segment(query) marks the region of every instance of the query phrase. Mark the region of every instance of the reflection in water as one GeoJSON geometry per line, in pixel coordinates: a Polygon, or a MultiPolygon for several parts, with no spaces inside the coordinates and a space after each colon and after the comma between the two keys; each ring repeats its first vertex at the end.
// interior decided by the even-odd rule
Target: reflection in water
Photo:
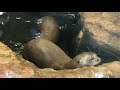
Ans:
{"type": "Polygon", "coordinates": [[[3,33],[2,29],[1,31],[0,29],[0,39],[2,37],[3,33]]]}
{"type": "Polygon", "coordinates": [[[34,36],[35,33],[32,32],[36,32],[37,33],[36,23],[35,23],[33,18],[26,14],[21,12],[22,13],[13,13],[15,12],[11,13],[9,12],[4,14],[3,14],[0,19],[1,19],[0,22],[2,19],[2,22],[5,22],[7,23],[4,24],[4,26],[1,22],[0,26],[1,26],[0,28],[1,32],[0,33],[0,37],[1,41],[5,43],[7,45],[14,51],[18,54],[20,54],[23,48],[20,48],[26,43],[30,40],[34,38],[35,34],[34,36]],[[6,20],[9,16],[9,20],[7,22],[6,21],[6,20]]]}
{"type": "Polygon", "coordinates": [[[6,12],[0,12],[0,24],[5,25],[5,22],[6,24],[9,20],[9,17],[6,12]]]}

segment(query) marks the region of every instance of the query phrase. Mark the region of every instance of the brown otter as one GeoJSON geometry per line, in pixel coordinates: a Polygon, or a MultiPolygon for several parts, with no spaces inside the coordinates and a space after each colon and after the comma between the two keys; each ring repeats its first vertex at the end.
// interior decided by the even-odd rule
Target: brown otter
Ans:
{"type": "Polygon", "coordinates": [[[39,38],[35,39],[34,39],[27,43],[24,48],[24,52],[23,56],[24,58],[29,60],[38,66],[38,67],[43,68],[52,68],[58,70],[58,69],[73,68],[78,68],[83,66],[96,65],[101,61],[99,57],[94,53],[90,52],[83,53],[78,55],[74,58],[73,57],[73,61],[67,54],[66,55],[62,49],[61,49],[56,45],[50,41],[45,39],[39,38]]]}
{"type": "Polygon", "coordinates": [[[59,35],[60,32],[58,23],[57,22],[54,17],[50,16],[45,16],[40,19],[39,20],[38,24],[38,28],[41,32],[41,36],[39,37],[52,41],[54,43],[56,43],[58,39],[59,35]]]}
{"type": "Polygon", "coordinates": [[[30,41],[25,45],[23,55],[24,58],[29,60],[35,64],[39,67],[44,68],[48,68],[61,69],[61,65],[62,66],[67,62],[73,59],[69,58],[71,57],[67,57],[69,56],[63,52],[65,51],[62,50],[56,45],[50,41],[46,39],[38,38],[36,39],[34,39],[30,41]]]}
{"type": "Polygon", "coordinates": [[[80,54],[79,54],[73,58],[74,59],[70,61],[63,66],[63,68],[69,69],[73,69],[78,68],[85,66],[91,66],[98,65],[101,61],[101,60],[95,53],[89,52],[84,52],[80,54]]]}

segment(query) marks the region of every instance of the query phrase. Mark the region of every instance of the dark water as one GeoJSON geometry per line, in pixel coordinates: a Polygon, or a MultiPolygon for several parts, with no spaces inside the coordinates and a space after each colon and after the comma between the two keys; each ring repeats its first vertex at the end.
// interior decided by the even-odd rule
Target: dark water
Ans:
{"type": "Polygon", "coordinates": [[[25,43],[26,43],[34,38],[36,38],[40,36],[40,32],[38,32],[37,24],[37,20],[42,17],[47,15],[52,16],[54,16],[58,22],[58,23],[60,27],[60,31],[61,31],[59,40],[57,44],[58,44],[68,55],[70,51],[69,51],[71,47],[70,46],[73,35],[72,36],[73,30],[73,29],[77,21],[78,13],[76,12],[5,12],[0,15],[0,40],[7,45],[14,51],[18,54],[21,54],[25,43]]]}

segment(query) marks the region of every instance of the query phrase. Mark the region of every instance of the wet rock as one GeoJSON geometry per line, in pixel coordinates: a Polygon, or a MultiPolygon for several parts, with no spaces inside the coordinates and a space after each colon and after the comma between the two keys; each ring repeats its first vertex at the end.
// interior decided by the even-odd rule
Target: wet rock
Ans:
{"type": "MultiPolygon", "coordinates": [[[[84,34],[82,45],[80,44],[82,43],[77,43],[77,46],[82,46],[77,48],[78,51],[76,52],[79,53],[83,47],[85,51],[91,51],[95,52],[101,57],[103,57],[101,58],[105,60],[102,62],[107,62],[115,60],[119,60],[120,56],[120,28],[119,30],[120,26],[120,13],[118,12],[82,12],[78,13],[80,14],[80,21],[81,23],[79,24],[83,26],[79,30],[81,34],[81,30],[84,34]],[[110,60],[111,59],[113,60],[110,60]]],[[[78,37],[76,38],[79,38],[79,34],[78,37]]]]}
{"type": "Polygon", "coordinates": [[[4,44],[0,42],[0,78],[8,78],[23,77],[33,77],[34,75],[34,68],[35,68],[37,67],[33,64],[27,61],[26,61],[19,56],[18,56],[11,50],[5,45],[4,44]]]}
{"type": "Polygon", "coordinates": [[[85,67],[75,69],[71,69],[67,70],[68,69],[62,70],[55,70],[51,68],[49,68],[41,69],[35,66],[35,65],[28,61],[23,59],[21,56],[16,56],[16,54],[10,49],[5,45],[4,44],[0,42],[0,78],[112,78],[110,77],[115,78],[120,78],[120,62],[118,61],[113,62],[104,64],[102,65],[100,65],[96,67],[95,66],[85,67]]]}

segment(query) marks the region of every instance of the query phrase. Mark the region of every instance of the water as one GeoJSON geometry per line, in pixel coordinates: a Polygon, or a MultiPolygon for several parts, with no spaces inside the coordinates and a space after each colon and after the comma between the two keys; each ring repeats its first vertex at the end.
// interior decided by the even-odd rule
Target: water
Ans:
{"type": "Polygon", "coordinates": [[[41,18],[43,16],[49,15],[50,16],[54,16],[58,22],[58,23],[60,27],[60,31],[61,31],[59,40],[57,44],[59,46],[68,54],[69,54],[69,44],[70,44],[72,39],[72,35],[73,29],[77,21],[77,12],[0,12],[0,40],[7,45],[15,52],[19,55],[20,54],[21,54],[24,47],[24,44],[31,40],[35,38],[40,37],[40,33],[41,34],[38,30],[37,25],[37,20],[41,18]]]}
{"type": "MultiPolygon", "coordinates": [[[[15,52],[19,55],[22,54],[23,49],[25,44],[31,40],[35,38],[36,38],[40,37],[41,33],[38,30],[37,23],[40,18],[47,15],[55,17],[58,22],[60,30],[60,36],[58,41],[57,44],[66,54],[72,58],[75,56],[76,56],[76,54],[73,46],[74,46],[73,42],[72,41],[74,36],[75,38],[76,33],[79,33],[79,30],[82,29],[82,25],[83,24],[79,23],[78,24],[79,27],[75,28],[75,26],[78,20],[79,16],[77,12],[0,12],[0,41],[1,41],[7,45],[15,52]]],[[[81,52],[77,52],[77,54],[79,53],[86,52],[91,51],[89,52],[94,52],[98,54],[102,60],[102,62],[100,63],[106,62],[110,62],[110,59],[111,59],[112,62],[114,60],[110,58],[112,58],[115,58],[115,60],[117,59],[117,55],[111,54],[113,52],[104,49],[105,48],[102,48],[103,50],[105,52],[102,52],[102,50],[98,51],[98,49],[92,49],[92,46],[89,45],[89,43],[82,44],[79,50],[81,52]]],[[[84,35],[86,39],[87,41],[87,38],[90,38],[86,35],[84,35]]],[[[85,41],[84,39],[83,41],[85,41]]],[[[100,47],[99,48],[100,50],[100,47]]]]}

